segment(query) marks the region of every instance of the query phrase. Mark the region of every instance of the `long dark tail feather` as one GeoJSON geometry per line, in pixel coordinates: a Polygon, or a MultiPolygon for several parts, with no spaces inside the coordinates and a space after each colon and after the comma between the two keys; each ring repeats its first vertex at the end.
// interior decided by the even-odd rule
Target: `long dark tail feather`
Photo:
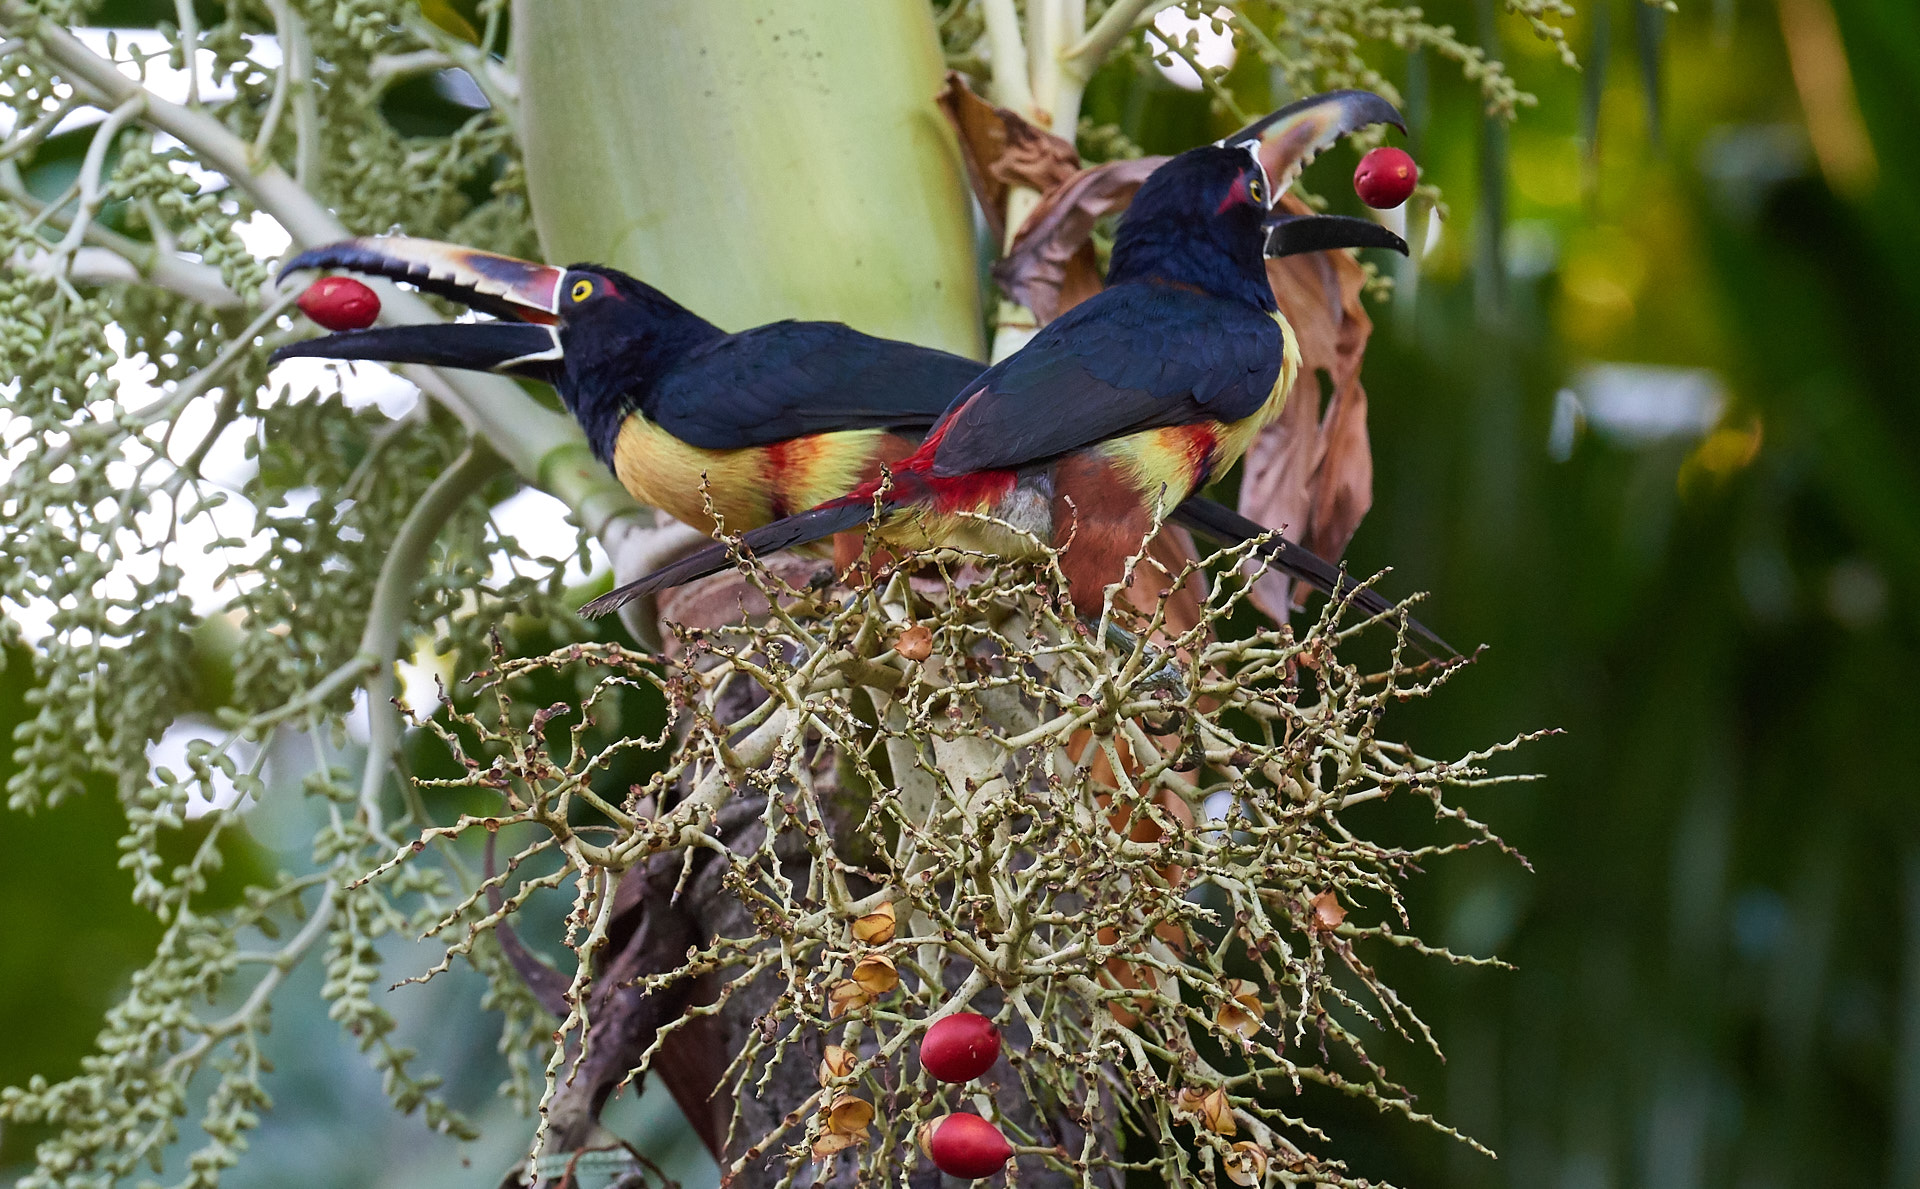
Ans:
{"type": "MultiPolygon", "coordinates": [[[[815,542],[863,524],[873,515],[873,503],[865,499],[831,503],[752,530],[742,535],[741,542],[746,551],[755,556],[766,556],[778,551],[815,542]]],[[[590,619],[611,613],[632,600],[677,586],[725,569],[732,563],[729,544],[716,542],[589,602],[579,612],[590,619]]]]}
{"type": "MultiPolygon", "coordinates": [[[[1259,547],[1258,553],[1270,564],[1333,598],[1348,599],[1354,607],[1371,617],[1391,613],[1395,605],[1380,594],[1341,573],[1337,567],[1301,545],[1275,535],[1259,547]]],[[[1215,501],[1194,496],[1176,507],[1169,519],[1227,546],[1237,545],[1269,533],[1268,528],[1215,501]]],[[[1438,659],[1450,659],[1461,654],[1409,613],[1407,623],[1421,649],[1438,659]]]]}
{"type": "MultiPolygon", "coordinates": [[[[739,541],[748,553],[758,557],[821,540],[863,524],[872,516],[872,504],[862,499],[829,504],[747,532],[739,541]]],[[[1261,545],[1258,552],[1270,564],[1332,597],[1349,599],[1354,607],[1371,617],[1393,613],[1394,605],[1385,597],[1340,572],[1338,568],[1302,546],[1276,536],[1261,545]]],[[[731,562],[730,544],[716,542],[583,605],[579,613],[589,618],[610,614],[629,602],[725,570],[731,562]]],[[[1225,545],[1237,545],[1266,534],[1271,530],[1215,501],[1196,497],[1179,504],[1169,519],[1225,545]]],[[[1413,616],[1406,615],[1408,627],[1420,638],[1415,642],[1437,659],[1449,659],[1461,654],[1413,616]]]]}

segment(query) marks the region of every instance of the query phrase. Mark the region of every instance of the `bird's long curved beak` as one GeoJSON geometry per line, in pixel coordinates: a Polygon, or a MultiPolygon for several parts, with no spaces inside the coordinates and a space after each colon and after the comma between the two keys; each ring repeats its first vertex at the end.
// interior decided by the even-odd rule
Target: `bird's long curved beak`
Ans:
{"type": "Polygon", "coordinates": [[[1402,237],[1385,227],[1368,219],[1334,215],[1285,213],[1269,216],[1265,223],[1267,236],[1264,253],[1269,259],[1340,248],[1385,248],[1407,256],[1409,247],[1402,237]]]}
{"type": "Polygon", "coordinates": [[[486,321],[471,323],[435,323],[338,332],[283,346],[273,352],[269,361],[275,364],[290,358],[316,358],[421,365],[479,371],[508,373],[550,382],[559,374],[562,349],[552,326],[503,321],[486,321]]]}
{"type": "Polygon", "coordinates": [[[1330,92],[1298,100],[1217,142],[1224,147],[1245,146],[1257,157],[1266,173],[1271,202],[1283,195],[1315,156],[1339,138],[1374,124],[1387,123],[1406,132],[1405,120],[1394,106],[1373,92],[1354,89],[1330,92]]]}
{"type": "Polygon", "coordinates": [[[296,356],[420,364],[476,370],[509,372],[547,379],[563,355],[557,327],[559,292],[565,269],[442,242],[405,236],[351,238],[301,253],[282,267],[281,277],[300,270],[345,271],[400,281],[496,317],[494,321],[389,327],[341,332],[282,347],[273,354],[273,362],[296,356]]]}

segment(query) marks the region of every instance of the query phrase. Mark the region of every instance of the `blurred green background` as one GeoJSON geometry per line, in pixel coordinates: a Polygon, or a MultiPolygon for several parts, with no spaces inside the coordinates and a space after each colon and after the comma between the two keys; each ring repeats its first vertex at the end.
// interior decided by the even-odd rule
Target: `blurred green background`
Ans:
{"type": "MultiPolygon", "coordinates": [[[[1576,74],[1486,0],[1442,0],[1427,12],[1478,36],[1541,98],[1511,129],[1489,124],[1449,63],[1389,62],[1408,99],[1414,153],[1451,208],[1416,286],[1404,268],[1367,356],[1377,502],[1349,552],[1357,570],[1395,565],[1392,588],[1433,591],[1423,616],[1456,642],[1487,642],[1481,661],[1399,724],[1427,754],[1449,754],[1540,726],[1565,729],[1518,759],[1549,779],[1472,803],[1533,865],[1488,852],[1443,862],[1412,884],[1414,921],[1430,938],[1513,962],[1515,971],[1457,969],[1388,954],[1388,980],[1432,1022],[1448,1061],[1388,1041],[1380,1052],[1427,1108],[1501,1153],[1497,1163],[1400,1120],[1321,1098],[1313,1109],[1355,1172],[1405,1185],[1626,1186],[1920,1185],[1920,819],[1914,812],[1920,705],[1909,675],[1920,617],[1920,389],[1908,358],[1920,337],[1920,153],[1920,5],[1913,0],[1686,0],[1673,16],[1628,0],[1586,6],[1569,24],[1587,70],[1576,74]]],[[[232,1185],[491,1184],[524,1134],[491,1096],[501,1074],[472,981],[450,980],[397,996],[407,1036],[494,1128],[467,1151],[387,1112],[376,1080],[297,983],[276,1012],[276,1106],[232,1185]]],[[[119,811],[102,794],[1,823],[0,1085],[72,1072],[153,932],[111,871],[119,811]]],[[[1175,151],[1213,133],[1205,102],[1148,73],[1095,87],[1088,110],[1153,151],[1175,151]]],[[[650,1101],[617,1109],[615,1121],[633,1135],[670,1135],[670,1110],[650,1101]]],[[[1345,210],[1351,154],[1333,154],[1308,180],[1345,210]]],[[[25,658],[16,651],[0,682],[0,727],[18,720],[25,658]]],[[[0,1168],[29,1157],[30,1133],[0,1136],[0,1168]]],[[[674,1166],[698,1180],[702,1160],[683,1148],[674,1166]]],[[[280,862],[266,828],[255,861],[280,862]]]]}

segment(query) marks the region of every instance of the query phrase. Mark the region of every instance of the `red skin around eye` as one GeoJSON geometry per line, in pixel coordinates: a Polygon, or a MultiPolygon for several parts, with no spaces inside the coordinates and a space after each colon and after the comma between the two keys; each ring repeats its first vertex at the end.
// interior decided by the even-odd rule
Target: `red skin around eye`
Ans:
{"type": "Polygon", "coordinates": [[[1399,148],[1379,147],[1367,153],[1362,159],[1355,173],[1354,182],[1356,193],[1366,204],[1377,209],[1390,209],[1400,206],[1412,193],[1418,180],[1418,168],[1411,156],[1399,148]]]}
{"type": "Polygon", "coordinates": [[[1216,209],[1216,214],[1222,214],[1234,205],[1254,202],[1248,190],[1248,176],[1242,173],[1234,182],[1221,202],[1216,209]]]}

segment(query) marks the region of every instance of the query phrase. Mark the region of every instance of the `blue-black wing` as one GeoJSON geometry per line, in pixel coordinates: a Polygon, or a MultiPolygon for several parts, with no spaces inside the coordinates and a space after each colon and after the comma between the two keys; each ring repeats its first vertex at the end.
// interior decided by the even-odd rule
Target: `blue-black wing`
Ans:
{"type": "Polygon", "coordinates": [[[1210,421],[1233,422],[1253,415],[1270,396],[1282,366],[1283,334],[1271,314],[1191,290],[1137,282],[1107,289],[1048,325],[1026,347],[983,374],[943,428],[932,466],[935,475],[1014,469],[1041,463],[1098,441],[1148,429],[1210,421]]]}
{"type": "Polygon", "coordinates": [[[955,397],[982,373],[984,364],[946,352],[866,335],[838,323],[787,321],[755,328],[702,345],[659,381],[643,407],[649,416],[674,436],[694,446],[709,449],[735,449],[768,444],[805,435],[864,428],[883,428],[916,435],[925,433],[955,397]]]}

